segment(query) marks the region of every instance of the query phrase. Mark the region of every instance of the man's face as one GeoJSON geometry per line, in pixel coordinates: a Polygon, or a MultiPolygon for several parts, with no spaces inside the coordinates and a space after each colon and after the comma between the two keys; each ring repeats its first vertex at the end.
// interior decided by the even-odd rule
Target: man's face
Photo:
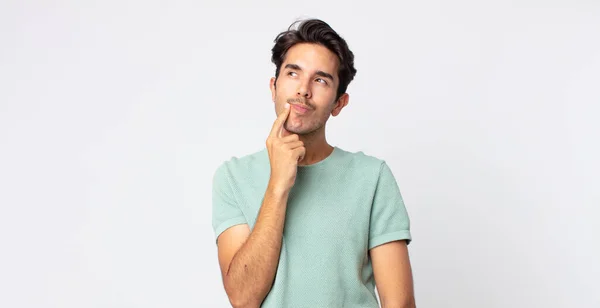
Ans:
{"type": "Polygon", "coordinates": [[[284,127],[287,131],[301,135],[311,134],[323,128],[331,113],[335,117],[347,103],[348,95],[344,94],[336,102],[336,97],[339,80],[337,73],[339,65],[339,61],[336,55],[321,45],[305,43],[295,45],[289,49],[282,64],[277,80],[271,78],[271,89],[277,115],[283,110],[286,102],[291,104],[291,110],[284,127]]]}

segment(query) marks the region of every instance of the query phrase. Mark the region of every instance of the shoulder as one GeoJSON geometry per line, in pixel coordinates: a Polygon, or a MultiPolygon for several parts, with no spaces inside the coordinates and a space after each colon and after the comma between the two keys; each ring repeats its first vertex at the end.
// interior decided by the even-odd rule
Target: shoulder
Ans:
{"type": "Polygon", "coordinates": [[[353,168],[357,168],[360,170],[369,170],[377,173],[383,168],[386,163],[385,160],[379,157],[365,152],[360,150],[358,151],[351,151],[338,148],[336,149],[339,150],[341,159],[343,161],[351,167],[353,168]]]}
{"type": "Polygon", "coordinates": [[[265,147],[263,149],[247,154],[239,156],[233,156],[220,162],[215,171],[215,177],[227,176],[231,176],[234,174],[246,173],[250,173],[254,171],[264,169],[265,163],[268,168],[268,154],[265,147]]]}

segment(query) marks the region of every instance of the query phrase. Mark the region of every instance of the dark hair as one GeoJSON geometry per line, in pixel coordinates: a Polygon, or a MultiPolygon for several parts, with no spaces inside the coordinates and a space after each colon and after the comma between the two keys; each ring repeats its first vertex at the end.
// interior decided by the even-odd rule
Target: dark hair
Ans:
{"type": "Polygon", "coordinates": [[[336,33],[328,24],[321,20],[317,19],[310,19],[306,20],[293,22],[287,30],[277,35],[274,46],[272,49],[272,56],[271,61],[275,64],[276,68],[275,78],[278,78],[282,64],[289,49],[296,44],[301,43],[312,43],[319,44],[327,48],[332,52],[337,55],[340,63],[338,71],[339,83],[336,100],[346,91],[349,83],[353,80],[357,70],[354,67],[354,57],[345,40],[336,33]],[[297,29],[292,29],[297,23],[301,23],[297,29]]]}

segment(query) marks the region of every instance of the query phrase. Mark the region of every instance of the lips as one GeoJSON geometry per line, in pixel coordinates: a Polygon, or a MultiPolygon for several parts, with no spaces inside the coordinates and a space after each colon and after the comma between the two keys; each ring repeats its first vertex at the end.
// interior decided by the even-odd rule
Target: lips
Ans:
{"type": "Polygon", "coordinates": [[[311,110],[311,109],[305,106],[297,104],[293,104],[292,106],[293,110],[297,112],[298,113],[303,114],[311,110]]]}

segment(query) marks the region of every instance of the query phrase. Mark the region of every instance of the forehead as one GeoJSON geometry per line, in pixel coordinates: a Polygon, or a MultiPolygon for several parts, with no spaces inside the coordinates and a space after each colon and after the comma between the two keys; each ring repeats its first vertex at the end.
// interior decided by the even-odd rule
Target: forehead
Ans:
{"type": "Polygon", "coordinates": [[[295,64],[301,67],[303,71],[311,72],[322,71],[330,74],[337,79],[337,73],[339,65],[339,59],[334,53],[322,45],[309,43],[300,43],[291,47],[286,54],[282,68],[287,64],[295,64]]]}

